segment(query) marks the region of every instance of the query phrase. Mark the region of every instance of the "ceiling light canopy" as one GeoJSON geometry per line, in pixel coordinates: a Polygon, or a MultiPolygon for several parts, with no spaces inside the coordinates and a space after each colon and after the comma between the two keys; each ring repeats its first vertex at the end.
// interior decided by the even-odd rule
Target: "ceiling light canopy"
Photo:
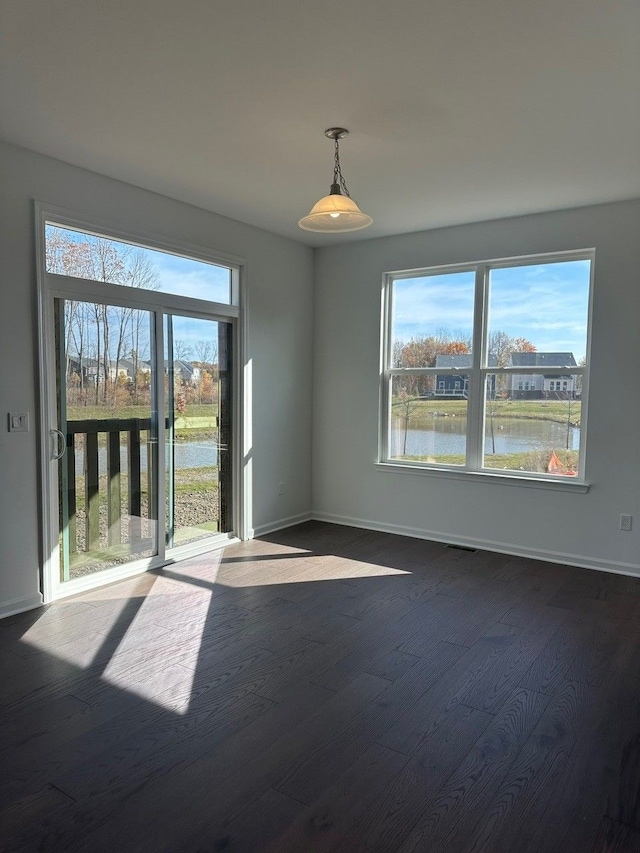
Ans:
{"type": "Polygon", "coordinates": [[[372,218],[361,211],[355,201],[351,198],[341,171],[339,151],[339,139],[347,136],[348,130],[341,128],[330,128],[325,131],[325,136],[334,140],[335,149],[333,182],[330,189],[330,194],[322,198],[314,205],[309,214],[301,219],[298,224],[302,229],[315,232],[332,233],[353,231],[365,228],[372,224],[372,218]]]}

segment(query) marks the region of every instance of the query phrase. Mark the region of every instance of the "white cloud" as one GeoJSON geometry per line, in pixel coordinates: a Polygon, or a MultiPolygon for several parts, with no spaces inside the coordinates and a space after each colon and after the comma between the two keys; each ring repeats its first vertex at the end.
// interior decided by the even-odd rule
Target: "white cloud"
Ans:
{"type": "MultiPolygon", "coordinates": [[[[524,337],[532,341],[539,351],[572,351],[579,359],[585,352],[588,303],[589,261],[571,261],[567,262],[492,270],[490,282],[489,328],[494,331],[503,331],[515,337],[524,337]]],[[[438,329],[447,328],[453,333],[472,328],[474,277],[470,272],[426,277],[396,281],[394,330],[398,339],[405,340],[413,336],[434,334],[438,329]]]]}

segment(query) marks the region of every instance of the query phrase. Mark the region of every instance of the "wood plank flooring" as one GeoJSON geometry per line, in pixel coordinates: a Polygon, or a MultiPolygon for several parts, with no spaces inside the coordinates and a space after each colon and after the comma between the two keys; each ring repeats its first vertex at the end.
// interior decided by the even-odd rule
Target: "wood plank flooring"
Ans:
{"type": "Polygon", "coordinates": [[[640,853],[640,580],[316,522],[312,522],[0,622],[0,851],[227,851],[271,853],[418,853],[640,853]]]}

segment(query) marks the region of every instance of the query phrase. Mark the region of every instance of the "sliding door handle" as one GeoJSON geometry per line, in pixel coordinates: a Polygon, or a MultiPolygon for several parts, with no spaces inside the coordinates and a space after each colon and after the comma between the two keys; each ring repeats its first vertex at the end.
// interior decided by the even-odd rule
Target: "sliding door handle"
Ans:
{"type": "Polygon", "coordinates": [[[66,437],[64,433],[58,429],[52,428],[49,432],[54,441],[52,449],[51,460],[56,461],[62,458],[66,451],[66,437]]]}

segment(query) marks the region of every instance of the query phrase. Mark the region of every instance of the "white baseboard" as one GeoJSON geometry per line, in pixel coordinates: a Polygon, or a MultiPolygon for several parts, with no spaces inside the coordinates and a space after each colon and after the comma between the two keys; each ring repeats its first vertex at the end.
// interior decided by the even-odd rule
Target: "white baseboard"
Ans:
{"type": "Polygon", "coordinates": [[[507,543],[490,540],[470,538],[458,535],[446,535],[441,532],[392,524],[383,524],[372,521],[316,511],[312,511],[311,516],[314,520],[422,539],[469,547],[533,559],[619,574],[634,576],[640,576],[640,565],[614,561],[605,561],[586,556],[517,546],[507,543]]]}
{"type": "Polygon", "coordinates": [[[276,520],[267,524],[261,525],[249,531],[250,538],[258,537],[264,535],[311,520],[313,517],[311,512],[306,512],[292,516],[276,520]]]}
{"type": "Polygon", "coordinates": [[[44,603],[42,595],[39,593],[36,595],[3,603],[0,607],[0,619],[41,607],[44,603]]]}

